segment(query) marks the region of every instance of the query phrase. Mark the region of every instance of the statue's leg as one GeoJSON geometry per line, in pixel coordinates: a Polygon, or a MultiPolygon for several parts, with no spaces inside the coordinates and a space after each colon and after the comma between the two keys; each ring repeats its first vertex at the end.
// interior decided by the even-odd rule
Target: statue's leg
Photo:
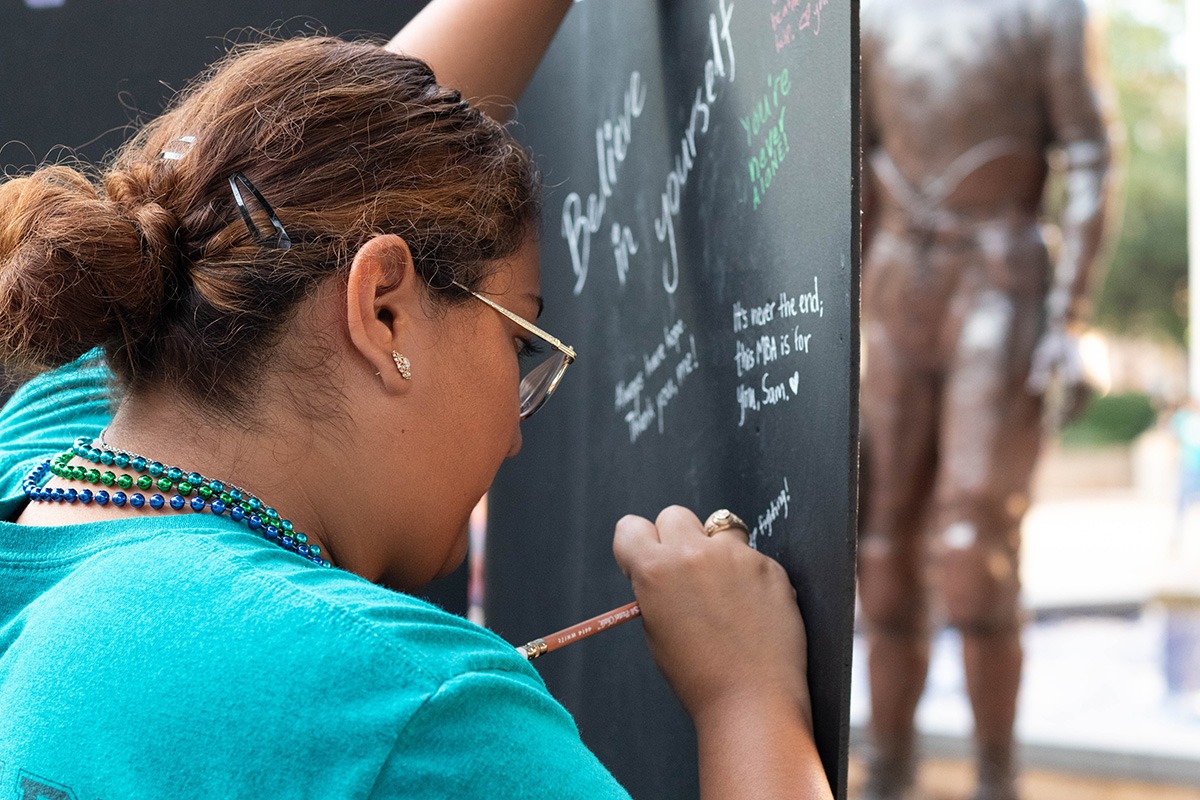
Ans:
{"type": "Polygon", "coordinates": [[[933,483],[936,407],[936,387],[932,376],[906,368],[883,326],[871,325],[867,329],[868,358],[862,389],[862,409],[867,441],[865,456],[870,477],[863,500],[864,514],[858,553],[859,596],[866,625],[871,705],[869,773],[866,796],[874,800],[902,797],[914,779],[914,713],[923,689],[929,661],[929,641],[926,579],[927,555],[922,531],[933,483]]]}
{"type": "Polygon", "coordinates": [[[1025,390],[1029,351],[1037,326],[1037,303],[1032,300],[1015,298],[992,289],[979,292],[966,316],[944,393],[940,447],[941,461],[938,478],[935,550],[942,594],[949,621],[961,631],[967,688],[975,718],[980,787],[977,800],[1011,800],[1015,799],[1014,724],[1022,661],[1018,561],[1021,519],[1028,505],[1029,483],[1040,443],[1040,403],[1025,390]]]}

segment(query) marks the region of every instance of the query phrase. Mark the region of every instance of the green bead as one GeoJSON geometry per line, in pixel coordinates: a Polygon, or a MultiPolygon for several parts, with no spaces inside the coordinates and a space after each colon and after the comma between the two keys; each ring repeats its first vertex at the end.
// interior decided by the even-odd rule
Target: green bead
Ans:
{"type": "Polygon", "coordinates": [[[82,480],[87,470],[81,466],[73,466],[69,468],[69,473],[72,480],[82,480]]]}
{"type": "Polygon", "coordinates": [[[100,475],[100,481],[107,486],[111,486],[116,482],[116,477],[114,473],[110,471],[106,471],[100,475]]]}
{"type": "Polygon", "coordinates": [[[181,481],[177,486],[177,490],[179,494],[186,496],[190,494],[193,488],[189,482],[185,481],[181,481]]]}
{"type": "Polygon", "coordinates": [[[117,486],[122,489],[127,489],[131,488],[134,482],[132,476],[126,474],[122,474],[117,478],[116,483],[117,486]]]}
{"type": "Polygon", "coordinates": [[[229,506],[233,504],[232,496],[227,492],[222,492],[219,497],[222,502],[229,506]]]}
{"type": "Polygon", "coordinates": [[[148,490],[153,486],[153,479],[148,475],[143,474],[137,479],[136,483],[139,489],[148,490]]]}
{"type": "Polygon", "coordinates": [[[212,489],[208,486],[202,486],[197,489],[198,496],[205,500],[210,500],[214,493],[212,489]]]}
{"type": "Polygon", "coordinates": [[[172,483],[170,479],[164,476],[159,478],[156,483],[158,487],[161,491],[168,491],[171,489],[172,483]]]}
{"type": "Polygon", "coordinates": [[[101,475],[98,469],[93,468],[86,471],[85,479],[90,482],[97,483],[101,481],[101,475]]]}

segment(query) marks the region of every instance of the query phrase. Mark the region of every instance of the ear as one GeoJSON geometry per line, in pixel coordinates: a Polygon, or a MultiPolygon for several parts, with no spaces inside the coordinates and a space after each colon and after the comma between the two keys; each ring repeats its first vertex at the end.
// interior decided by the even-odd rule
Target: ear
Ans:
{"type": "Polygon", "coordinates": [[[358,249],[350,268],[347,285],[347,324],[351,343],[373,372],[378,373],[388,391],[402,391],[407,385],[398,372],[392,357],[393,350],[405,351],[404,341],[411,335],[411,327],[417,315],[424,316],[422,304],[424,288],[415,268],[411,253],[404,239],[395,234],[375,236],[358,249]]]}

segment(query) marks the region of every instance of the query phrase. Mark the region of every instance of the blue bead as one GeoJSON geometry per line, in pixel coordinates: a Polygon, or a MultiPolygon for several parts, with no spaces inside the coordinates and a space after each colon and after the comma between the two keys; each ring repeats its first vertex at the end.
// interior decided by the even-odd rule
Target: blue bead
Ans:
{"type": "Polygon", "coordinates": [[[42,489],[37,491],[37,499],[44,502],[50,500],[52,493],[50,490],[42,489]]]}
{"type": "Polygon", "coordinates": [[[102,453],[99,449],[94,447],[89,450],[87,457],[89,461],[97,462],[101,459],[102,453]]]}
{"type": "Polygon", "coordinates": [[[127,499],[134,508],[139,508],[145,504],[145,497],[139,493],[135,493],[131,498],[127,498],[126,493],[118,491],[112,494],[112,500],[113,504],[119,507],[125,506],[127,499]]]}
{"type": "Polygon", "coordinates": [[[100,456],[100,462],[105,465],[112,465],[114,461],[114,454],[109,451],[103,451],[100,456]]]}
{"type": "Polygon", "coordinates": [[[265,535],[267,539],[275,540],[279,538],[280,534],[280,530],[275,526],[267,526],[265,529],[265,535]]]}
{"type": "Polygon", "coordinates": [[[131,460],[130,464],[135,471],[140,472],[145,471],[147,464],[147,460],[141,456],[136,456],[131,460]]]}
{"type": "Polygon", "coordinates": [[[242,521],[245,515],[244,511],[239,506],[232,506],[229,511],[231,519],[237,522],[242,521]]]}
{"type": "Polygon", "coordinates": [[[196,472],[192,472],[187,475],[187,481],[194,486],[199,486],[204,480],[203,476],[196,472]]]}
{"type": "Polygon", "coordinates": [[[210,506],[212,513],[219,515],[224,513],[226,506],[224,502],[218,499],[214,499],[210,506]]]}
{"type": "Polygon", "coordinates": [[[172,467],[167,470],[167,477],[172,481],[179,481],[182,477],[183,473],[178,467],[172,467]]]}
{"type": "Polygon", "coordinates": [[[57,502],[61,502],[65,493],[61,487],[57,487],[52,490],[52,499],[57,502]]]}
{"type": "Polygon", "coordinates": [[[176,510],[179,510],[183,508],[185,504],[184,498],[180,495],[176,494],[171,497],[170,502],[171,507],[176,510]]]}
{"type": "Polygon", "coordinates": [[[73,503],[78,499],[78,491],[74,488],[68,488],[65,494],[65,501],[73,503]]]}
{"type": "Polygon", "coordinates": [[[93,491],[89,489],[85,489],[79,492],[79,498],[80,502],[86,505],[91,503],[93,499],[93,491]]]}
{"type": "Polygon", "coordinates": [[[162,495],[156,493],[149,498],[149,503],[151,507],[157,510],[162,508],[165,502],[165,500],[162,495]]]}
{"type": "Polygon", "coordinates": [[[230,497],[235,501],[239,501],[243,499],[243,495],[239,490],[235,489],[231,489],[229,492],[230,497]]]}
{"type": "Polygon", "coordinates": [[[310,551],[309,546],[301,544],[297,547],[297,551],[300,555],[304,556],[308,556],[310,551]]]}
{"type": "Polygon", "coordinates": [[[249,528],[253,530],[262,527],[262,521],[260,517],[256,514],[250,516],[247,522],[249,528]]]}
{"type": "Polygon", "coordinates": [[[159,462],[155,461],[148,465],[147,470],[153,477],[160,477],[166,468],[159,462]]]}
{"type": "Polygon", "coordinates": [[[214,480],[209,482],[209,487],[216,493],[221,493],[225,491],[224,483],[214,480]]]}
{"type": "Polygon", "coordinates": [[[193,497],[190,502],[190,506],[194,512],[198,512],[202,511],[205,506],[205,501],[200,497],[193,497]]]}
{"type": "Polygon", "coordinates": [[[110,496],[108,492],[104,490],[101,490],[95,493],[95,502],[99,505],[104,506],[109,502],[110,496]]]}
{"type": "Polygon", "coordinates": [[[280,542],[282,546],[290,550],[295,549],[295,543],[293,539],[288,536],[284,536],[280,542]]]}
{"type": "Polygon", "coordinates": [[[130,464],[130,455],[121,452],[114,457],[114,464],[122,469],[127,468],[130,464]]]}

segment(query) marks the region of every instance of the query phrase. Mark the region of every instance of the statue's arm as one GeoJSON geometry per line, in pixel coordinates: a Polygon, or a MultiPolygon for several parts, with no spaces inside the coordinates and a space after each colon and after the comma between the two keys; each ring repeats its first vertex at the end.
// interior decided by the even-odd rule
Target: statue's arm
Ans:
{"type": "Polygon", "coordinates": [[[1108,208],[1111,143],[1109,134],[1108,89],[1103,85],[1095,26],[1089,21],[1086,0],[1051,0],[1044,18],[1047,27],[1045,73],[1049,117],[1055,145],[1063,150],[1066,167],[1065,182],[1066,201],[1061,220],[1062,241],[1047,307],[1051,329],[1064,330],[1090,321],[1091,293],[1105,232],[1105,219],[1108,208]]]}

